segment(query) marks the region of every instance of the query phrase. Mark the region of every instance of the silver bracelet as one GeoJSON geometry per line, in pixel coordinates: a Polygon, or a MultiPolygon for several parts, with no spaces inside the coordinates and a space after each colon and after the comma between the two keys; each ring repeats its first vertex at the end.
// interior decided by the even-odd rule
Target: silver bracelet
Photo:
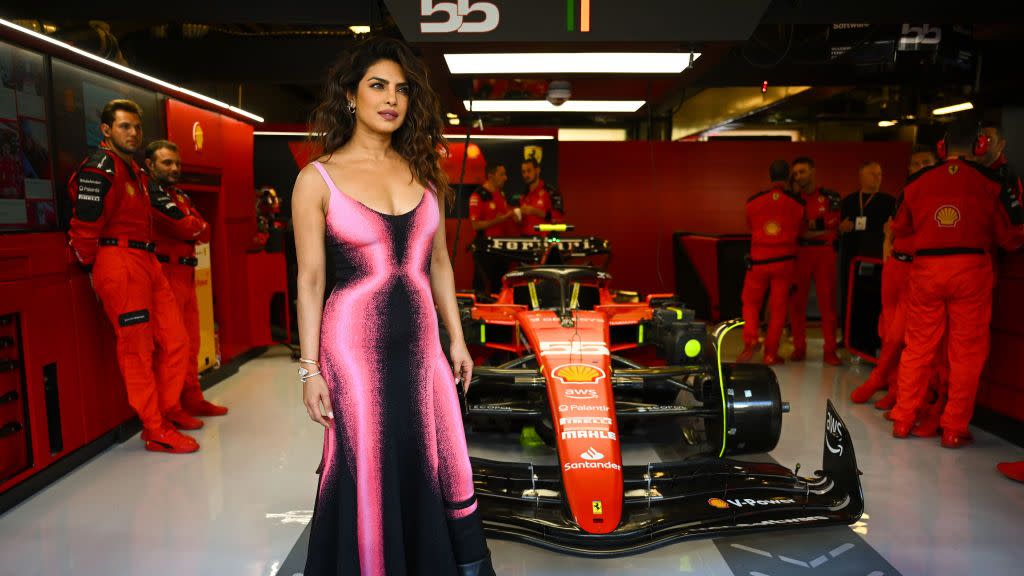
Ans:
{"type": "Polygon", "coordinates": [[[321,371],[317,371],[300,377],[300,380],[304,383],[316,376],[321,375],[321,371]]]}
{"type": "Polygon", "coordinates": [[[318,361],[310,360],[303,358],[300,357],[298,361],[301,365],[301,363],[311,364],[316,366],[319,367],[320,365],[318,361]]]}

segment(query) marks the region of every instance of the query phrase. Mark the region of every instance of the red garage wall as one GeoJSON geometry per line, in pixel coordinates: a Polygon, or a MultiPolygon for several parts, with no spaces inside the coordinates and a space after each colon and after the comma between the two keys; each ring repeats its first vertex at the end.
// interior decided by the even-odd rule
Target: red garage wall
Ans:
{"type": "Polygon", "coordinates": [[[567,221],[577,225],[575,234],[600,236],[611,240],[613,256],[610,268],[618,287],[645,292],[674,290],[671,237],[673,232],[729,233],[746,232],[744,205],[748,196],[768,186],[768,167],[772,160],[808,155],[816,161],[818,183],[846,195],[858,188],[858,169],[865,160],[879,160],[883,169],[883,191],[897,193],[905,177],[910,144],[905,142],[865,143],[709,142],[566,142],[559,145],[560,165],[558,184],[566,201],[567,221]]]}

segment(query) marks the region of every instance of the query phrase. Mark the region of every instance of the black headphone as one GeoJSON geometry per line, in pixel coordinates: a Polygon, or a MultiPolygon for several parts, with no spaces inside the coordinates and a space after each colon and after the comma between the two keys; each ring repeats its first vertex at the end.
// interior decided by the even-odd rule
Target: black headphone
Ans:
{"type": "MultiPolygon", "coordinates": [[[[977,126],[977,136],[972,147],[972,154],[977,157],[984,156],[989,150],[991,139],[984,133],[980,124],[977,126]]],[[[936,152],[939,159],[945,161],[948,156],[948,133],[945,133],[941,139],[936,143],[936,152]]]]}

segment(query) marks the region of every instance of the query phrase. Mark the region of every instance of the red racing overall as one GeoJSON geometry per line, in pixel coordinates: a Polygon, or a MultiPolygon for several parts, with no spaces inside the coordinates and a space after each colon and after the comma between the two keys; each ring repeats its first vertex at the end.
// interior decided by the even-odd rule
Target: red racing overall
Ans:
{"type": "Polygon", "coordinates": [[[550,189],[542,180],[538,180],[538,185],[521,199],[520,206],[524,207],[529,206],[540,210],[546,215],[542,217],[524,214],[521,225],[521,231],[523,235],[530,236],[539,234],[534,229],[535,225],[562,221],[564,214],[561,196],[558,190],[550,189]]]}
{"type": "Polygon", "coordinates": [[[906,305],[905,347],[900,364],[897,404],[893,411],[894,435],[904,437],[918,418],[933,366],[936,350],[947,331],[950,370],[948,400],[940,421],[943,432],[943,445],[967,437],[980,375],[988,354],[993,281],[991,256],[988,252],[995,243],[1009,250],[1017,249],[1024,241],[1020,232],[1013,229],[1000,199],[1001,187],[997,176],[977,165],[957,158],[927,169],[905,189],[903,202],[892,225],[894,237],[914,236],[915,257],[911,269],[906,305]]]}
{"type": "Polygon", "coordinates": [[[182,406],[192,415],[209,415],[197,409],[204,401],[198,378],[198,358],[200,343],[198,307],[195,286],[195,267],[198,263],[195,253],[195,242],[208,242],[210,238],[209,226],[196,210],[192,201],[185,193],[174,187],[158,185],[151,180],[150,193],[153,210],[157,260],[161,262],[164,274],[174,294],[188,338],[188,363],[181,398],[182,406]]]}
{"type": "Polygon", "coordinates": [[[806,351],[806,312],[812,278],[816,287],[817,303],[821,316],[825,355],[834,357],[837,346],[835,334],[836,326],[835,304],[836,300],[837,260],[835,248],[840,220],[840,198],[838,194],[824,188],[818,188],[810,194],[804,195],[805,206],[806,230],[821,233],[812,237],[800,239],[796,266],[795,289],[790,302],[790,319],[794,348],[793,359],[799,360],[804,358],[806,351]]]}
{"type": "Polygon", "coordinates": [[[148,179],[135,162],[128,163],[105,146],[92,153],[72,175],[69,181],[69,192],[74,208],[69,234],[71,248],[81,264],[92,267],[93,286],[117,335],[117,354],[130,405],[138,414],[146,433],[157,435],[168,423],[182,414],[179,400],[185,376],[187,357],[187,337],[173,294],[154,254],[150,201],[147,188],[148,179]]]}
{"type": "Polygon", "coordinates": [[[785,182],[774,182],[769,190],[759,192],[748,199],[746,205],[747,222],[752,232],[750,256],[742,294],[744,326],[743,335],[747,349],[757,346],[761,307],[766,291],[770,290],[769,303],[770,317],[765,342],[764,358],[766,363],[776,363],[781,334],[785,323],[790,290],[796,266],[797,240],[804,227],[804,200],[787,190],[785,182]]]}

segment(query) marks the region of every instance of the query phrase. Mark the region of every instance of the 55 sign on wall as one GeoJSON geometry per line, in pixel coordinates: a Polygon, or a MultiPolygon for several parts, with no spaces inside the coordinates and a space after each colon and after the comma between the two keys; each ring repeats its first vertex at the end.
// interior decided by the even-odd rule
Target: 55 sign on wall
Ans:
{"type": "MultiPolygon", "coordinates": [[[[486,33],[496,30],[500,22],[500,11],[496,4],[484,1],[458,0],[454,2],[431,0],[421,0],[420,5],[420,32],[426,34],[473,33],[486,33]],[[437,16],[443,16],[443,20],[437,20],[437,16]]],[[[590,20],[591,0],[564,0],[565,10],[566,31],[573,32],[578,28],[579,32],[589,32],[591,27],[590,20]]]]}
{"type": "Polygon", "coordinates": [[[481,1],[459,0],[452,2],[437,2],[433,0],[420,0],[420,15],[425,21],[420,21],[420,31],[425,34],[474,33],[485,33],[494,31],[498,27],[500,20],[499,8],[494,3],[481,1]],[[435,16],[443,16],[443,20],[437,20],[435,16]]]}
{"type": "Polygon", "coordinates": [[[547,43],[572,42],[636,42],[641,36],[645,42],[747,41],[772,0],[631,0],[627,3],[616,0],[384,0],[404,39],[411,43],[535,42],[540,39],[547,43]]]}

